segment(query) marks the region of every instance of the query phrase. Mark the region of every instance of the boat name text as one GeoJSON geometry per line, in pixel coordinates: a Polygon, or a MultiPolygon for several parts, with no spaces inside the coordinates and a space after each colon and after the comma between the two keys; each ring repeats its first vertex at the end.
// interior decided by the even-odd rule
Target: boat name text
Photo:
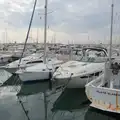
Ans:
{"type": "Polygon", "coordinates": [[[104,94],[116,96],[120,96],[120,94],[107,92],[105,91],[101,91],[97,90],[96,92],[102,94],[104,94]]]}

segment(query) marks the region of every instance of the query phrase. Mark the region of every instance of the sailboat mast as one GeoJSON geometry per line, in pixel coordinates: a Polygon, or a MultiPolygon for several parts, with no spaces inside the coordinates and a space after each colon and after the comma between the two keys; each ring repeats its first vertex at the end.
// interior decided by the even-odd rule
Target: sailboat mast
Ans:
{"type": "Polygon", "coordinates": [[[5,38],[5,42],[7,45],[7,28],[5,28],[4,37],[5,35],[4,40],[5,38]]]}
{"type": "Polygon", "coordinates": [[[111,22],[110,35],[110,44],[109,55],[109,59],[111,65],[111,61],[112,51],[112,42],[113,30],[113,17],[114,5],[112,1],[111,10],[111,22]]]}
{"type": "Polygon", "coordinates": [[[36,41],[37,39],[36,43],[38,43],[38,35],[39,29],[37,27],[37,37],[36,41]]]}
{"type": "Polygon", "coordinates": [[[47,35],[47,0],[45,0],[45,16],[44,20],[45,18],[44,29],[44,63],[46,63],[46,47],[47,35]]]}
{"type": "Polygon", "coordinates": [[[21,56],[19,60],[19,65],[17,66],[20,66],[21,60],[24,54],[27,43],[29,35],[31,28],[32,23],[34,15],[36,5],[37,1],[38,0],[35,0],[32,13],[29,25],[26,37],[23,50],[21,56]]]}

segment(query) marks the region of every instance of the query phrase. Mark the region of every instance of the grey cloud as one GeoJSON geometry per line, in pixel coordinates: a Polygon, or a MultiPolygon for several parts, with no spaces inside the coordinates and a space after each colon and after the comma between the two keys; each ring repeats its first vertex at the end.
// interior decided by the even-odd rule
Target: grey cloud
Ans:
{"type": "MultiPolygon", "coordinates": [[[[49,14],[48,15],[48,26],[52,27],[51,28],[51,29],[65,32],[70,33],[83,33],[87,32],[91,30],[98,31],[102,32],[105,27],[110,25],[110,4],[111,4],[109,0],[86,0],[82,1],[78,0],[50,0],[48,6],[48,12],[54,11],[53,13],[49,14]],[[71,7],[73,8],[68,8],[68,4],[73,6],[71,7]],[[70,12],[70,9],[74,9],[72,10],[70,12]]],[[[33,4],[34,1],[30,0],[30,2],[29,3],[23,2],[23,4],[21,3],[25,8],[25,12],[18,12],[20,11],[15,12],[11,12],[11,14],[6,18],[11,22],[13,22],[15,26],[20,27],[27,27],[29,23],[31,14],[31,11],[33,4]]],[[[44,23],[44,14],[43,16],[44,10],[44,0],[38,0],[37,7],[34,18],[32,26],[35,27],[43,27],[44,23]],[[38,14],[39,12],[39,16],[38,14]]],[[[116,0],[115,7],[115,11],[120,11],[119,7],[120,3],[120,1],[116,0]]]]}

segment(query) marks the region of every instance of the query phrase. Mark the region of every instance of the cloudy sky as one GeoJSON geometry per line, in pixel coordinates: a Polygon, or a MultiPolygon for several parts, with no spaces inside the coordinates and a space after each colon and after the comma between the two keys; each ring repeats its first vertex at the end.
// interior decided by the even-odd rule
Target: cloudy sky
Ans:
{"type": "MultiPolygon", "coordinates": [[[[48,0],[48,20],[47,41],[51,42],[72,43],[109,43],[110,24],[111,6],[111,0],[48,0]],[[52,39],[55,38],[55,41],[52,39]]],[[[0,0],[0,42],[13,42],[15,41],[20,42],[24,42],[25,40],[26,34],[28,27],[34,2],[34,0],[0,0]]],[[[38,0],[33,21],[30,36],[34,39],[29,39],[28,43],[29,42],[36,42],[37,36],[37,32],[38,30],[38,34],[39,42],[43,42],[44,20],[44,5],[45,0],[38,0]]],[[[114,0],[114,34],[113,39],[114,43],[120,43],[120,34],[119,36],[120,30],[120,0],[114,0]]]]}

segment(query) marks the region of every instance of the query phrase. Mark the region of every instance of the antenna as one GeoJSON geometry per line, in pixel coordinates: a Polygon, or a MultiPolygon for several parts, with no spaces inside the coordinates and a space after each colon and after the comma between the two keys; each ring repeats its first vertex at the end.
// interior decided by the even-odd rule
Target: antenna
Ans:
{"type": "Polygon", "coordinates": [[[111,22],[110,35],[110,44],[109,55],[109,59],[111,65],[111,61],[112,49],[112,41],[113,29],[113,13],[114,7],[113,0],[112,0],[111,9],[111,22]]]}

